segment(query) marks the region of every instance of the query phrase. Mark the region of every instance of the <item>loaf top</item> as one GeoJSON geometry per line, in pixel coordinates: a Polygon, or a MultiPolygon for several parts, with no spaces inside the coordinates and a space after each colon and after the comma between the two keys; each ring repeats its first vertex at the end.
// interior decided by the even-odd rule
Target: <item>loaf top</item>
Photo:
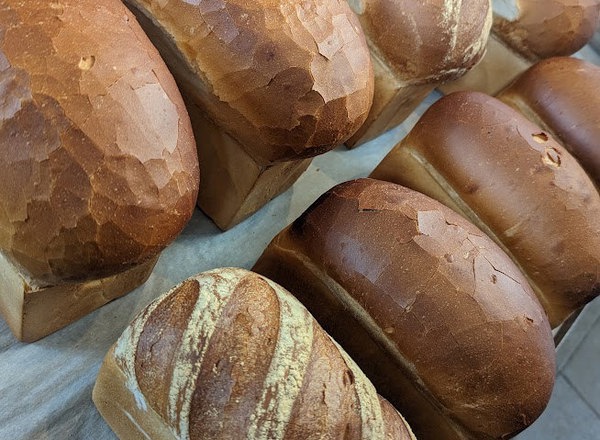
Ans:
{"type": "Polygon", "coordinates": [[[136,396],[138,406],[142,411],[152,406],[178,438],[200,439],[215,438],[283,439],[334,438],[343,432],[348,440],[415,440],[409,427],[391,405],[377,395],[374,388],[358,367],[320,327],[308,312],[289,292],[267,279],[242,269],[226,268],[206,272],[187,280],[148,306],[127,328],[114,347],[115,359],[127,378],[127,385],[136,396]]]}
{"type": "Polygon", "coordinates": [[[173,69],[182,73],[180,81],[187,83],[195,95],[193,99],[207,112],[208,116],[240,143],[247,152],[259,162],[266,163],[312,156],[322,153],[344,142],[362,125],[370,108],[373,92],[373,74],[369,52],[358,21],[345,0],[309,0],[300,2],[289,0],[225,0],[206,2],[175,0],[126,0],[139,12],[152,20],[162,38],[169,40],[171,53],[164,56],[173,69]]]}
{"type": "Polygon", "coordinates": [[[598,143],[600,136],[600,125],[597,118],[600,113],[600,96],[597,92],[600,88],[600,68],[593,64],[579,59],[567,57],[559,57],[541,61],[529,69],[507,88],[499,94],[498,98],[521,111],[527,116],[550,130],[578,160],[599,188],[600,186],[600,147],[598,143]]]}
{"type": "Polygon", "coordinates": [[[583,47],[592,37],[599,23],[600,3],[595,0],[509,0],[508,4],[503,4],[505,10],[497,12],[494,17],[493,30],[506,44],[526,58],[532,61],[555,56],[571,55],[583,47]]]}
{"type": "Polygon", "coordinates": [[[64,0],[60,2],[6,0],[0,6],[0,220],[0,248],[33,284],[42,285],[64,280],[77,280],[116,273],[153,257],[177,235],[192,214],[198,187],[198,166],[194,141],[188,116],[173,78],[129,11],[118,0],[64,0]]]}
{"type": "Polygon", "coordinates": [[[498,438],[522,430],[541,413],[549,399],[554,379],[554,346],[547,318],[525,279],[507,255],[481,231],[448,208],[422,194],[391,183],[368,179],[361,179],[336,186],[321,197],[287,229],[275,238],[273,244],[304,255],[337,283],[347,296],[348,312],[358,317],[397,362],[404,363],[426,394],[440,406],[441,411],[477,438],[498,438]]]}
{"type": "Polygon", "coordinates": [[[374,54],[384,59],[402,80],[412,84],[440,82],[458,78],[477,63],[483,55],[492,22],[492,10],[489,0],[417,0],[349,0],[350,4],[359,17],[368,39],[370,47],[374,54]]]}
{"type": "Polygon", "coordinates": [[[431,170],[435,170],[437,177],[461,205],[466,215],[472,212],[511,253],[516,261],[527,270],[530,280],[534,282],[553,325],[558,325],[565,316],[562,308],[572,311],[600,294],[600,196],[586,173],[566,149],[539,127],[505,104],[494,98],[478,92],[459,92],[445,97],[429,108],[401,144],[401,148],[407,149],[431,170]]]}

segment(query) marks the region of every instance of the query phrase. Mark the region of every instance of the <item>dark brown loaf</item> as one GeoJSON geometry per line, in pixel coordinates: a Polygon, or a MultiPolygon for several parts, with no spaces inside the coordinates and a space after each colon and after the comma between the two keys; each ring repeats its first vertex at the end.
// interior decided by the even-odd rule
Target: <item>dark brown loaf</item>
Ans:
{"type": "Polygon", "coordinates": [[[188,438],[192,439],[243,438],[279,440],[344,438],[350,440],[415,440],[409,428],[396,410],[376,393],[373,387],[354,363],[318,325],[306,310],[286,291],[271,281],[243,269],[218,269],[190,278],[151,304],[132,322],[106,357],[94,390],[94,400],[102,414],[121,439],[136,439],[145,434],[154,439],[188,438]]]}
{"type": "Polygon", "coordinates": [[[599,121],[600,107],[600,95],[595,91],[600,90],[600,68],[594,64],[575,58],[561,57],[541,61],[532,67],[496,97],[523,113],[526,117],[547,130],[569,150],[587,172],[598,187],[600,187],[600,125],[599,121]]]}
{"type": "Polygon", "coordinates": [[[509,0],[513,14],[502,14],[497,10],[494,18],[493,31],[505,44],[525,58],[531,61],[557,56],[571,55],[583,47],[592,37],[598,25],[600,9],[600,3],[596,0],[509,0]]]}
{"type": "Polygon", "coordinates": [[[66,0],[59,2],[6,0],[0,6],[0,141],[3,145],[0,151],[0,249],[33,283],[40,285],[105,276],[128,269],[154,258],[178,234],[192,214],[198,188],[198,164],[189,119],[173,78],[129,11],[117,0],[85,1],[66,0]]]}
{"type": "Polygon", "coordinates": [[[542,309],[523,276],[507,256],[482,232],[445,206],[423,195],[391,183],[363,179],[338,185],[324,195],[299,218],[273,240],[255,266],[255,270],[275,280],[296,295],[330,334],[348,351],[374,383],[379,391],[403,413],[419,439],[478,439],[507,438],[525,428],[537,418],[548,402],[554,379],[554,348],[549,325],[542,309]]]}
{"type": "Polygon", "coordinates": [[[468,0],[460,2],[441,0],[416,1],[412,0],[349,0],[350,4],[358,15],[374,57],[382,58],[394,72],[398,79],[410,84],[435,84],[460,77],[478,62],[483,55],[491,23],[491,8],[488,0],[468,0]]]}
{"type": "Polygon", "coordinates": [[[345,141],[364,121],[371,103],[373,90],[371,62],[359,23],[344,0],[313,0],[301,2],[286,0],[228,0],[220,2],[188,2],[181,0],[125,0],[147,24],[146,29],[159,47],[188,99],[200,108],[218,127],[238,141],[246,152],[261,165],[318,155],[345,141]]]}
{"type": "Polygon", "coordinates": [[[373,173],[372,177],[405,185],[436,198],[469,218],[502,246],[525,273],[549,316],[551,324],[556,327],[571,313],[600,294],[600,197],[593,184],[574,158],[546,132],[497,99],[476,92],[463,92],[450,95],[435,103],[423,116],[406,138],[390,152],[373,173]]]}
{"type": "Polygon", "coordinates": [[[443,0],[349,0],[350,5],[357,14],[366,35],[373,62],[375,74],[375,91],[373,105],[366,122],[347,144],[352,147],[363,143],[400,124],[432,90],[442,82],[459,78],[475,65],[483,55],[492,20],[490,0],[465,0],[460,2],[443,0]]]}

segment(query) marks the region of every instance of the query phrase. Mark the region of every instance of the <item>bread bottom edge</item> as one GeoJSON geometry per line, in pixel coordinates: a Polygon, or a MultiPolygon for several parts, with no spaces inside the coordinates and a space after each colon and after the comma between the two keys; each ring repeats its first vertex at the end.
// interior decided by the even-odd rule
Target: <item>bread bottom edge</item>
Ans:
{"type": "Polygon", "coordinates": [[[3,288],[0,297],[0,313],[17,339],[23,342],[34,342],[72,323],[109,302],[126,294],[143,284],[149,277],[158,259],[158,256],[122,272],[102,278],[42,287],[31,287],[19,271],[0,253],[0,277],[3,281],[3,288]]]}

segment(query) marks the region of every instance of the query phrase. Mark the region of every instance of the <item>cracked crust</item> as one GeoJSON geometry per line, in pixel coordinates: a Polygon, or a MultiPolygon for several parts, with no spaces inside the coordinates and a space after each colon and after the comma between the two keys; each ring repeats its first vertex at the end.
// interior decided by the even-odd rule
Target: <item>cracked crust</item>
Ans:
{"type": "Polygon", "coordinates": [[[213,439],[217,438],[287,440],[322,439],[344,438],[350,440],[415,440],[409,427],[396,410],[380,396],[356,365],[289,293],[271,281],[243,269],[225,268],[203,273],[187,280],[148,306],[129,326],[106,357],[94,391],[94,399],[102,414],[122,439],[139,438],[138,432],[171,432],[155,438],[213,439]],[[128,414],[138,428],[126,427],[128,414]]]}
{"type": "Polygon", "coordinates": [[[382,393],[406,416],[419,439],[453,439],[498,438],[519,432],[535,420],[547,404],[554,380],[554,348],[548,320],[526,280],[508,257],[482,232],[445,206],[423,195],[391,183],[361,179],[336,186],[320,198],[299,218],[272,241],[255,266],[255,270],[275,280],[299,297],[324,327],[355,359],[382,393]]]}
{"type": "Polygon", "coordinates": [[[430,0],[426,1],[404,0],[355,0],[349,2],[359,17],[368,39],[371,50],[387,63],[401,81],[411,84],[437,83],[455,79],[461,76],[478,62],[484,54],[485,46],[491,26],[491,6],[489,0],[430,0]]]}
{"type": "Polygon", "coordinates": [[[86,1],[62,0],[56,2],[7,0],[0,6],[0,141],[3,145],[0,155],[0,248],[35,286],[104,277],[151,260],[178,234],[192,214],[198,188],[198,164],[189,119],[173,78],[129,11],[116,0],[86,1]]]}
{"type": "Polygon", "coordinates": [[[503,42],[528,60],[534,61],[555,56],[571,55],[583,47],[592,37],[599,23],[600,3],[595,0],[508,0],[510,14],[495,14],[493,26],[493,31],[503,42]]]}
{"type": "Polygon", "coordinates": [[[324,152],[342,143],[358,129],[367,116],[373,96],[373,73],[368,49],[357,19],[344,0],[313,0],[298,2],[287,0],[218,0],[210,2],[192,2],[180,0],[126,0],[130,6],[145,17],[155,42],[164,48],[163,56],[186,92],[214,123],[241,144],[242,148],[260,164],[311,157],[324,152]]]}
{"type": "Polygon", "coordinates": [[[600,68],[592,63],[570,57],[562,57],[541,61],[532,67],[496,97],[521,112],[528,118],[547,130],[565,146],[587,172],[599,189],[600,187],[600,148],[598,144],[600,137],[600,124],[598,124],[598,115],[600,111],[600,95],[594,92],[600,88],[600,68]]]}
{"type": "Polygon", "coordinates": [[[573,312],[600,294],[600,196],[589,178],[573,157],[546,132],[497,99],[475,92],[461,92],[446,96],[427,111],[406,138],[389,153],[370,176],[408,186],[436,198],[469,218],[503,247],[525,273],[549,315],[551,324],[556,327],[573,312]]]}

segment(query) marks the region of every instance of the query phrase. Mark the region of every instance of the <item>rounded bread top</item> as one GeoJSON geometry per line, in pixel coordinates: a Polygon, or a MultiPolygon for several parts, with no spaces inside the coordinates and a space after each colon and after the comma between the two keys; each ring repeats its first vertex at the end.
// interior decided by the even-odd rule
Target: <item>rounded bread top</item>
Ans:
{"type": "Polygon", "coordinates": [[[196,92],[194,99],[207,112],[208,116],[242,145],[251,156],[261,163],[291,160],[320,154],[344,142],[362,125],[370,109],[373,93],[373,74],[369,52],[359,23],[345,0],[306,0],[302,1],[278,0],[218,0],[209,2],[176,0],[129,0],[135,7],[158,24],[199,80],[187,78],[196,92]]]}
{"type": "Polygon", "coordinates": [[[534,284],[553,326],[560,324],[569,314],[600,294],[600,197],[589,177],[569,152],[541,128],[507,105],[492,97],[478,92],[458,92],[444,97],[429,108],[401,144],[400,148],[410,150],[437,175],[467,215],[473,214],[505,247],[534,284]]]}
{"type": "Polygon", "coordinates": [[[600,125],[597,118],[600,113],[600,95],[594,91],[600,90],[600,67],[586,61],[570,57],[558,57],[540,61],[529,69],[507,88],[501,92],[498,98],[522,111],[547,128],[560,140],[588,173],[599,189],[600,187],[600,146],[597,141],[600,137],[600,125]]]}
{"type": "Polygon", "coordinates": [[[413,84],[441,82],[455,79],[461,76],[478,62],[484,53],[492,22],[492,10],[489,0],[348,0],[354,11],[358,14],[372,51],[388,63],[401,80],[413,84]]]}
{"type": "Polygon", "coordinates": [[[495,8],[493,32],[503,40],[506,44],[526,58],[532,61],[557,56],[571,55],[583,47],[592,37],[599,23],[600,3],[596,0],[509,0],[509,3],[501,3],[502,8],[495,8]]]}
{"type": "Polygon", "coordinates": [[[138,397],[139,407],[152,407],[178,438],[201,439],[213,438],[268,439],[334,438],[343,432],[348,440],[373,439],[415,440],[406,422],[388,402],[378,396],[373,386],[353,361],[323,330],[305,308],[285,289],[265,278],[243,269],[220,268],[191,277],[146,307],[128,327],[115,345],[115,358],[125,375],[129,386],[138,397]]]}
{"type": "Polygon", "coordinates": [[[554,346],[547,318],[525,279],[507,255],[481,231],[447,207],[424,195],[395,184],[369,179],[361,179],[338,185],[322,196],[276,240],[288,240],[285,245],[305,255],[338,284],[362,309],[351,312],[369,328],[374,321],[384,347],[394,347],[387,352],[400,364],[404,363],[426,395],[439,405],[443,413],[476,438],[501,438],[520,431],[538,417],[548,402],[554,381],[554,346]]]}
{"type": "Polygon", "coordinates": [[[192,214],[198,189],[198,163],[192,131],[183,102],[170,73],[129,11],[117,0],[64,0],[59,2],[7,0],[0,8],[0,248],[31,284],[44,286],[66,280],[82,280],[114,274],[154,257],[178,234],[192,214]]]}

